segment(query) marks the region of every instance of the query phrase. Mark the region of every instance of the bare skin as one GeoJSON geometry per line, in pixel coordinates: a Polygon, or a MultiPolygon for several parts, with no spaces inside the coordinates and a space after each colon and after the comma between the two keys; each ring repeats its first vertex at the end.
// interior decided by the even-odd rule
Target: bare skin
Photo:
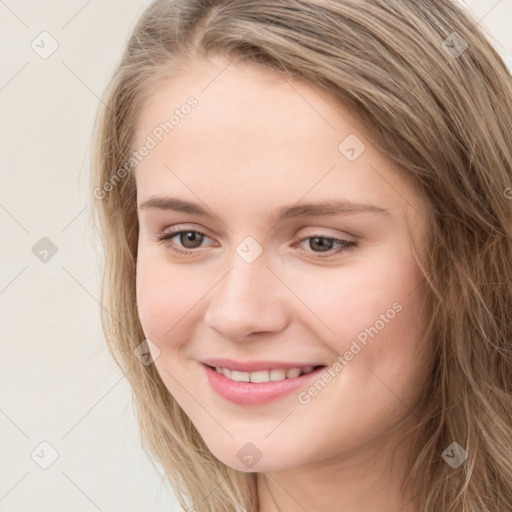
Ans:
{"type": "Polygon", "coordinates": [[[186,73],[160,84],[143,109],[137,123],[135,144],[138,148],[153,130],[192,95],[199,104],[140,161],[135,172],[140,229],[137,268],[137,296],[139,313],[145,335],[159,348],[152,351],[157,369],[165,385],[191,419],[215,457],[233,469],[258,473],[260,512],[416,512],[403,503],[400,485],[405,475],[408,444],[404,442],[392,464],[392,454],[405,430],[392,428],[409,413],[426,384],[431,356],[419,340],[423,325],[419,307],[424,281],[408,243],[407,220],[419,246],[423,247],[426,230],[425,206],[410,185],[368,141],[358,120],[324,94],[303,83],[284,79],[277,73],[257,67],[232,63],[219,59],[193,64],[186,73]],[[345,366],[316,394],[294,392],[262,405],[233,404],[212,390],[200,359],[215,357],[248,360],[333,363],[346,353],[345,366]],[[277,212],[282,207],[331,200],[342,200],[377,206],[385,211],[338,213],[289,217],[277,223],[277,212]],[[212,217],[147,205],[155,196],[176,198],[199,203],[212,217]],[[261,456],[250,468],[237,454],[250,441],[261,456]],[[249,237],[254,239],[248,250],[263,250],[250,264],[235,249],[249,237]],[[338,147],[351,134],[366,146],[362,153],[347,151],[356,139],[338,147]],[[157,237],[178,230],[195,232],[196,239],[177,234],[163,243],[157,237]],[[175,253],[172,248],[190,251],[185,255],[175,253]],[[366,328],[373,333],[362,343],[366,328]]]}

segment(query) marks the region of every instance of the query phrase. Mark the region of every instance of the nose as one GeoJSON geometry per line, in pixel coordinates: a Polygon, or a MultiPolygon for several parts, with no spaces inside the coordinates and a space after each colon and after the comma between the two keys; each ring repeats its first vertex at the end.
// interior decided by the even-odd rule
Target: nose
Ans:
{"type": "Polygon", "coordinates": [[[286,327],[288,320],[286,301],[289,291],[283,283],[262,259],[249,264],[240,259],[211,291],[211,299],[204,317],[205,323],[224,337],[232,341],[246,341],[249,336],[254,333],[267,333],[278,332],[286,327]]]}

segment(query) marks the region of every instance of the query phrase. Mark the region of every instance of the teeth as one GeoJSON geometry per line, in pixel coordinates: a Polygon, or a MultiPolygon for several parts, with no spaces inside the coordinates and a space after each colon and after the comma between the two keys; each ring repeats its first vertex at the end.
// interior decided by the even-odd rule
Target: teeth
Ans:
{"type": "Polygon", "coordinates": [[[231,371],[231,380],[232,380],[240,382],[250,382],[250,374],[246,372],[234,371],[235,370],[231,371]]]}
{"type": "Polygon", "coordinates": [[[246,372],[238,371],[217,367],[214,369],[219,373],[232,380],[240,382],[245,382],[260,383],[272,381],[281,381],[286,379],[295,378],[301,375],[307,374],[313,371],[313,366],[302,368],[292,368],[287,370],[281,369],[273,369],[269,371],[263,370],[264,371],[246,372]]]}
{"type": "Polygon", "coordinates": [[[278,381],[285,380],[287,377],[287,372],[283,369],[274,369],[267,372],[262,372],[264,373],[268,373],[269,377],[266,381],[270,380],[271,381],[278,381]]]}
{"type": "Polygon", "coordinates": [[[289,369],[286,373],[286,378],[295,378],[299,376],[301,372],[302,371],[298,368],[291,368],[293,369],[289,369]]]}

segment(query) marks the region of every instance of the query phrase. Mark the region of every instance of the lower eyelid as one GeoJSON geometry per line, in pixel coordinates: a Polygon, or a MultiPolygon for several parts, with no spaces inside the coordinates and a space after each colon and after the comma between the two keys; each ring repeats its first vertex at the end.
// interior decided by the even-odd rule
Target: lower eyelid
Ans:
{"type": "Polygon", "coordinates": [[[321,238],[329,240],[332,240],[335,246],[332,248],[324,252],[317,252],[310,250],[300,248],[311,254],[313,254],[319,257],[326,257],[333,256],[341,252],[350,250],[354,249],[357,245],[357,243],[353,241],[338,238],[334,237],[315,235],[311,235],[301,239],[297,244],[299,246],[303,243],[311,239],[316,238],[321,238]]]}
{"type": "MultiPolygon", "coordinates": [[[[303,243],[314,238],[321,238],[333,241],[338,246],[328,250],[324,253],[300,248],[302,250],[321,257],[325,254],[325,257],[332,256],[342,251],[354,249],[357,245],[356,242],[335,237],[315,234],[300,238],[295,244],[299,246],[303,243]]],[[[157,236],[157,241],[170,245],[174,245],[171,239],[181,234],[189,232],[200,234],[206,239],[213,240],[208,235],[200,231],[183,229],[181,230],[169,233],[162,233],[157,236]]],[[[207,246],[201,246],[190,249],[176,245],[175,247],[171,247],[171,250],[183,253],[190,253],[197,252],[207,246]]]]}

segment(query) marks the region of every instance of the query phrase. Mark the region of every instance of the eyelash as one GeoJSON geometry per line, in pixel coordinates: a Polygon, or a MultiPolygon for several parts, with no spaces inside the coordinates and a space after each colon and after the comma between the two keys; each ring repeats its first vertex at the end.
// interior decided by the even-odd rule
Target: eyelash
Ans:
{"type": "MultiPolygon", "coordinates": [[[[313,251],[308,251],[302,248],[301,251],[312,252],[320,259],[324,258],[328,258],[343,252],[348,252],[353,250],[357,247],[357,243],[333,237],[330,237],[317,234],[306,237],[299,240],[299,244],[308,239],[319,238],[329,240],[342,245],[336,249],[331,249],[325,253],[316,253],[313,251]]],[[[170,240],[176,236],[185,233],[197,233],[205,237],[210,238],[205,234],[195,230],[181,230],[170,233],[161,233],[157,238],[158,242],[164,244],[175,253],[182,256],[188,256],[197,251],[199,249],[181,249],[171,245],[170,240]]]]}

